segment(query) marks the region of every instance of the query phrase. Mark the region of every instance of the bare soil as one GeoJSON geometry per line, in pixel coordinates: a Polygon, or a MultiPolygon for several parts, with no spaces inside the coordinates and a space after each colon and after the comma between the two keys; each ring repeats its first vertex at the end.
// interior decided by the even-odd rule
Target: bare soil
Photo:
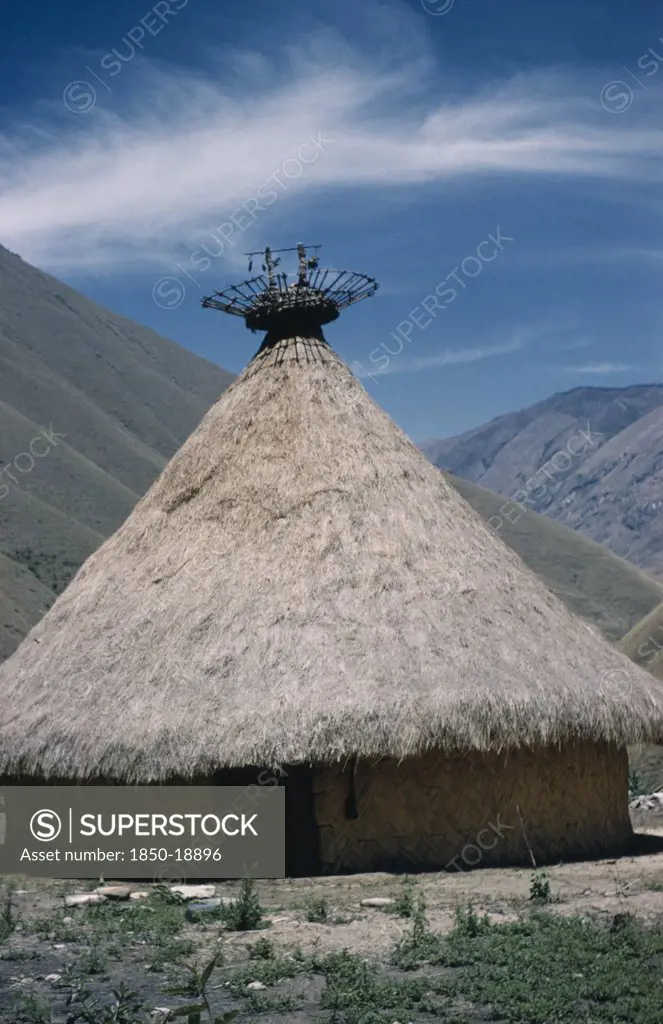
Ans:
{"type": "MultiPolygon", "coordinates": [[[[385,909],[361,907],[361,900],[374,896],[399,898],[409,880],[424,895],[430,928],[441,934],[453,929],[457,909],[472,904],[477,913],[497,923],[517,920],[529,903],[532,868],[484,869],[480,867],[464,872],[424,873],[406,879],[391,873],[260,881],[255,884],[270,927],[260,931],[229,932],[217,923],[186,923],[178,938],[192,943],[191,958],[202,961],[222,949],[226,965],[247,963],[247,947],[267,936],[281,954],[290,954],[297,947],[305,954],[322,954],[345,949],[386,965],[395,944],[411,929],[411,922],[385,909]],[[307,921],[307,908],[314,899],[324,900],[329,911],[326,923],[307,921]]],[[[34,997],[49,1006],[53,1023],[67,1020],[63,979],[90,951],[90,943],[77,929],[88,910],[62,907],[64,893],[90,890],[92,883],[15,877],[18,890],[14,898],[20,925],[0,946],[0,1020],[5,1024],[49,1019],[17,1015],[16,1000],[34,997]],[[35,934],[36,921],[67,915],[73,923],[57,925],[56,932],[35,934]],[[45,981],[48,975],[60,975],[59,981],[45,981]]],[[[548,909],[559,915],[586,915],[609,920],[619,914],[633,914],[643,921],[663,920],[663,821],[639,831],[633,854],[622,858],[561,864],[547,868],[553,901],[548,909]]],[[[122,935],[116,956],[107,956],[102,969],[89,971],[84,981],[94,993],[106,999],[121,980],[139,992],[151,1007],[175,1007],[183,1001],[163,993],[172,979],[171,966],[146,967],[150,945],[127,929],[122,935]]],[[[329,1019],[319,1016],[320,978],[298,978],[274,985],[274,992],[296,994],[297,1009],[242,1013],[237,1020],[293,1022],[329,1019]]],[[[216,1012],[241,1006],[229,993],[221,972],[219,982],[210,991],[216,1012]]],[[[494,1019],[476,1007],[462,1016],[443,1019],[479,1022],[494,1019]]],[[[235,894],[238,882],[218,882],[217,895],[235,894]]],[[[119,916],[139,903],[112,904],[119,916]]],[[[134,889],[148,889],[144,884],[130,883],[134,889]]],[[[416,1021],[436,1019],[423,1014],[416,1021]]]]}

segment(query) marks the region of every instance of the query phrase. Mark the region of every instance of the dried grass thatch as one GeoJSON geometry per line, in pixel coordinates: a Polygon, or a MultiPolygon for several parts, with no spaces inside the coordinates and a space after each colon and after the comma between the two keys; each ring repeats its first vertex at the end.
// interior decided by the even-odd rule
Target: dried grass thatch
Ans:
{"type": "Polygon", "coordinates": [[[234,765],[332,761],[346,755],[408,757],[430,748],[483,751],[554,745],[580,737],[621,745],[663,737],[663,686],[604,643],[566,609],[481,520],[375,403],[321,338],[299,338],[264,347],[208,414],[124,524],[84,565],[66,591],[1,669],[0,773],[27,772],[83,779],[101,774],[123,781],[151,781],[234,765]]]}

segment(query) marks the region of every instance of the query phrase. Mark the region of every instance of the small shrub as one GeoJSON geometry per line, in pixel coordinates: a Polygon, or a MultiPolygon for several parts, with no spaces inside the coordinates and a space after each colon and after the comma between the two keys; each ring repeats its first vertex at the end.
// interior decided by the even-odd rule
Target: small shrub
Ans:
{"type": "Polygon", "coordinates": [[[479,918],[471,902],[466,911],[459,907],[456,909],[454,935],[471,938],[475,937],[489,929],[491,927],[487,914],[484,914],[483,918],[479,918]]]}
{"type": "Polygon", "coordinates": [[[185,964],[181,965],[189,972],[189,976],[184,983],[166,990],[167,994],[186,996],[192,996],[199,1001],[179,1008],[170,1014],[168,1020],[176,1018],[186,1018],[187,1024],[202,1024],[202,1014],[206,1012],[208,1024],[228,1024],[238,1015],[238,1011],[232,1011],[215,1016],[210,1006],[207,994],[207,987],[213,972],[222,961],[222,957],[219,952],[202,968],[195,965],[185,964]]]}
{"type": "Polygon", "coordinates": [[[627,932],[631,932],[636,925],[636,920],[633,914],[629,912],[625,912],[614,915],[609,930],[610,934],[613,936],[627,932]]]}
{"type": "Polygon", "coordinates": [[[645,784],[643,778],[635,771],[629,773],[628,782],[628,788],[629,800],[633,800],[640,796],[644,796],[648,795],[648,788],[645,784]]]}
{"type": "Polygon", "coordinates": [[[272,1013],[276,1014],[296,1010],[297,1004],[292,996],[284,993],[273,995],[267,994],[263,992],[257,992],[250,990],[245,996],[245,1007],[248,1012],[259,1014],[272,1013]]]}
{"type": "Polygon", "coordinates": [[[148,1024],[151,1020],[146,1002],[135,992],[131,990],[122,982],[117,990],[113,990],[113,1003],[102,1005],[98,999],[93,999],[90,991],[81,980],[72,983],[67,999],[68,1015],[65,1024],[148,1024]]]}
{"type": "Polygon", "coordinates": [[[273,959],[275,955],[274,945],[270,939],[265,937],[261,937],[254,943],[249,946],[249,958],[253,960],[266,960],[273,959]]]}
{"type": "Polygon", "coordinates": [[[162,884],[158,884],[153,887],[151,895],[152,899],[157,899],[163,903],[172,905],[183,906],[187,905],[187,899],[179,893],[171,890],[167,885],[162,884]]]}
{"type": "Polygon", "coordinates": [[[143,940],[151,946],[161,947],[170,945],[181,930],[185,923],[184,909],[177,900],[172,900],[157,891],[148,899],[132,904],[119,904],[110,903],[94,905],[77,912],[77,919],[84,925],[89,926],[93,937],[99,942],[117,942],[126,945],[128,940],[138,941],[143,940]]]}
{"type": "Polygon", "coordinates": [[[390,909],[393,913],[403,918],[412,918],[414,914],[415,908],[414,889],[408,882],[390,909]]]}
{"type": "Polygon", "coordinates": [[[0,942],[4,942],[15,930],[19,920],[18,914],[16,912],[14,902],[14,897],[16,886],[14,882],[9,882],[6,886],[0,898],[0,942]]]}
{"type": "Polygon", "coordinates": [[[100,949],[92,945],[77,963],[77,967],[81,974],[92,975],[99,975],[106,974],[106,966],[104,957],[100,949]]]}
{"type": "Polygon", "coordinates": [[[429,928],[424,898],[420,893],[414,907],[410,934],[404,937],[397,947],[392,957],[392,962],[403,969],[407,970],[416,968],[438,956],[442,942],[441,938],[433,934],[429,928]]]}
{"type": "Polygon", "coordinates": [[[53,1018],[51,1010],[43,1000],[30,994],[21,996],[19,1000],[12,1007],[12,1016],[11,1020],[17,1024],[52,1024],[53,1018]]]}
{"type": "Polygon", "coordinates": [[[305,916],[307,921],[313,923],[324,923],[328,920],[329,914],[327,902],[324,897],[312,897],[306,902],[305,909],[305,916]]]}
{"type": "Polygon", "coordinates": [[[258,981],[267,986],[272,986],[285,979],[291,979],[311,968],[311,961],[307,958],[301,961],[296,961],[291,957],[276,955],[252,960],[226,972],[225,986],[230,994],[235,997],[244,998],[248,996],[247,985],[254,981],[258,981]]]}
{"type": "Polygon", "coordinates": [[[429,1013],[436,1019],[448,1019],[436,997],[437,983],[430,978],[422,979],[380,981],[376,965],[346,951],[330,954],[317,960],[315,971],[324,974],[326,985],[321,997],[321,1006],[331,1012],[331,1016],[325,1019],[336,1024],[388,1024],[393,1020],[410,1021],[415,1014],[418,1020],[421,1013],[429,1013]]]}
{"type": "Polygon", "coordinates": [[[196,948],[195,943],[190,940],[176,938],[161,946],[157,946],[151,953],[150,959],[147,964],[148,969],[154,972],[162,972],[166,966],[179,963],[186,957],[194,953],[196,948]]]}
{"type": "Polygon", "coordinates": [[[552,902],[551,886],[549,876],[547,872],[538,870],[533,872],[530,883],[529,900],[534,903],[541,904],[546,904],[552,902]]]}
{"type": "Polygon", "coordinates": [[[222,908],[221,915],[226,928],[233,931],[248,931],[260,928],[263,921],[263,910],[260,904],[258,895],[252,878],[243,879],[239,897],[233,902],[222,908]]]}
{"type": "Polygon", "coordinates": [[[70,923],[65,921],[66,917],[72,917],[70,910],[56,909],[31,923],[28,927],[28,931],[38,935],[42,941],[48,941],[62,943],[75,943],[82,938],[81,923],[85,918],[85,910],[76,911],[76,919],[70,923]]]}

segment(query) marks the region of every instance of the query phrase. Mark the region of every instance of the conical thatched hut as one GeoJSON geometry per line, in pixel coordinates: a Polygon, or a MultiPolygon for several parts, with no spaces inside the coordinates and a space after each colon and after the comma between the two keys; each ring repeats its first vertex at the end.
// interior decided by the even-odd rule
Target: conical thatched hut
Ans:
{"type": "Polygon", "coordinates": [[[663,687],[576,619],[496,536],[374,402],[324,340],[320,326],[353,297],[306,284],[307,294],[270,318],[253,305],[247,324],[270,329],[258,354],[217,402],[122,526],[81,568],[74,580],[0,671],[0,774],[15,781],[256,783],[262,770],[282,765],[289,829],[290,873],[526,862],[528,843],[538,860],[620,851],[629,837],[626,744],[663,737],[663,687]]]}

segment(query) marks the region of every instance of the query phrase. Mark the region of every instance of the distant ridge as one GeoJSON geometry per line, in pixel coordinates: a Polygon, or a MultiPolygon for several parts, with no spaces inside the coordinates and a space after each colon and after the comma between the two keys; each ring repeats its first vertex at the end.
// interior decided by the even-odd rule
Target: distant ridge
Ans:
{"type": "MultiPolygon", "coordinates": [[[[149,330],[110,312],[0,246],[0,472],[0,615],[0,659],[7,656],[84,560],[129,514],[135,503],[233,377],[228,372],[149,330]],[[46,429],[61,435],[44,458],[31,458],[30,445],[46,429]]],[[[32,450],[45,451],[43,438],[32,450]]]]}
{"type": "Polygon", "coordinates": [[[500,494],[526,503],[528,507],[577,530],[649,572],[663,575],[663,383],[644,383],[621,388],[575,388],[518,411],[500,417],[455,437],[424,442],[420,447],[435,465],[500,494]],[[584,442],[583,431],[591,436],[591,445],[584,442]]]}
{"type": "Polygon", "coordinates": [[[511,519],[500,515],[498,510],[504,506],[504,498],[457,476],[445,474],[450,482],[484,519],[496,527],[500,520],[498,535],[540,576],[571,611],[597,626],[608,640],[619,641],[637,620],[639,613],[648,614],[663,594],[663,584],[624,559],[615,556],[605,547],[547,517],[528,510],[517,510],[511,519]]]}

